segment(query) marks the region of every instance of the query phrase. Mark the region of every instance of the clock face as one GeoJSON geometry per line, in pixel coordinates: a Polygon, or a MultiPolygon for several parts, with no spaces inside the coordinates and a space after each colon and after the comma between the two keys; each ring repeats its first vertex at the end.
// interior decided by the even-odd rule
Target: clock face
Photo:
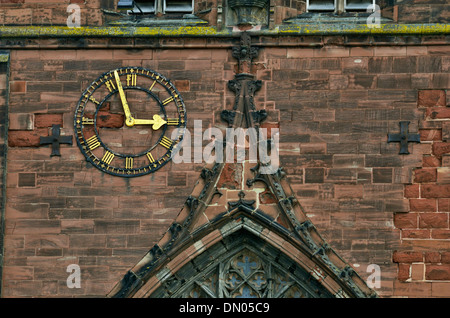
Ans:
{"type": "Polygon", "coordinates": [[[82,94],[75,111],[74,122],[77,143],[81,151],[89,162],[102,171],[112,175],[124,177],[134,177],[152,173],[170,161],[174,152],[184,136],[186,125],[186,115],[184,103],[179,93],[172,83],[162,75],[154,71],[139,67],[124,67],[104,73],[93,82],[82,94]]]}

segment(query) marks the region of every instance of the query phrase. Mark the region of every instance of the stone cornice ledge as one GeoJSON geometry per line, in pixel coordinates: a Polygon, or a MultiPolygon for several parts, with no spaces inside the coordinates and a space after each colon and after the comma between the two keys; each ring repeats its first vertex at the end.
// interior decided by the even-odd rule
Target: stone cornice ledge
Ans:
{"type": "MultiPolygon", "coordinates": [[[[135,38],[158,37],[239,37],[242,31],[225,28],[219,31],[216,27],[206,26],[177,26],[143,27],[132,26],[120,27],[116,26],[100,27],[94,27],[84,26],[77,28],[71,28],[64,26],[0,26],[0,38],[58,38],[75,37],[94,38],[98,37],[105,38],[135,38]]],[[[431,35],[435,34],[444,35],[450,35],[450,24],[382,24],[378,27],[371,28],[365,24],[355,24],[332,23],[328,24],[293,24],[277,26],[274,30],[262,29],[255,29],[247,30],[251,35],[268,36],[325,35],[431,35]]]]}

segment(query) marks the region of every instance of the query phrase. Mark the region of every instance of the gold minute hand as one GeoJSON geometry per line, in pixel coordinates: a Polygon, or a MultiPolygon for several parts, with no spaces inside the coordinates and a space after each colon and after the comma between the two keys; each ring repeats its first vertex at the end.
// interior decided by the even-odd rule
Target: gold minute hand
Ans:
{"type": "Polygon", "coordinates": [[[119,76],[117,70],[115,70],[114,73],[119,92],[126,119],[126,122],[127,126],[132,126],[133,118],[131,117],[131,113],[127,102],[119,76]]]}
{"type": "Polygon", "coordinates": [[[134,125],[152,125],[153,130],[157,130],[162,126],[167,123],[164,119],[162,119],[159,115],[155,114],[153,117],[153,120],[143,119],[134,119],[133,122],[134,125]]]}

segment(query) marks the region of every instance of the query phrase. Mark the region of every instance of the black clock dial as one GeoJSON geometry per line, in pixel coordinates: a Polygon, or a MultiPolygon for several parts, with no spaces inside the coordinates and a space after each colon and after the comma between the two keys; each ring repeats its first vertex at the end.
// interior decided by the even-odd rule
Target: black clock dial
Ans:
{"type": "Polygon", "coordinates": [[[136,177],[154,172],[170,161],[173,153],[182,140],[186,127],[186,114],[184,102],[174,85],[162,75],[154,71],[139,67],[124,67],[104,73],[93,82],[82,94],[75,111],[74,122],[77,143],[81,151],[89,162],[102,171],[112,175],[124,177],[136,177]]]}

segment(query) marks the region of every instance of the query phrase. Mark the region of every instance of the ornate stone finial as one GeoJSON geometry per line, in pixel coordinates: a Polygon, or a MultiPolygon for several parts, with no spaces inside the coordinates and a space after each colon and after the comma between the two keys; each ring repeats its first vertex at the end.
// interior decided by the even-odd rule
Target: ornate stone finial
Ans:
{"type": "Polygon", "coordinates": [[[248,128],[257,125],[268,116],[265,110],[261,111],[257,111],[254,102],[254,98],[255,92],[259,90],[262,86],[262,82],[259,80],[255,80],[255,75],[251,73],[252,60],[258,56],[258,48],[251,45],[251,37],[246,31],[240,34],[240,39],[239,46],[232,47],[232,56],[238,60],[238,71],[234,79],[228,82],[228,88],[235,93],[235,99],[233,109],[233,111],[225,110],[221,112],[221,118],[228,123],[229,126],[242,127],[248,128]]]}
{"type": "Polygon", "coordinates": [[[238,73],[245,73],[250,74],[251,68],[252,60],[258,56],[258,47],[252,47],[251,42],[251,36],[246,32],[242,32],[240,40],[240,46],[232,48],[232,56],[239,61],[239,69],[238,73]]]}
{"type": "Polygon", "coordinates": [[[231,10],[230,11],[228,17],[228,25],[247,26],[264,25],[268,25],[268,18],[269,0],[228,0],[228,5],[231,10]]]}
{"type": "Polygon", "coordinates": [[[244,200],[245,194],[245,192],[241,190],[238,194],[240,200],[232,202],[228,202],[229,210],[230,211],[236,209],[238,209],[246,211],[252,211],[255,209],[254,205],[256,201],[254,200],[244,200]]]}

